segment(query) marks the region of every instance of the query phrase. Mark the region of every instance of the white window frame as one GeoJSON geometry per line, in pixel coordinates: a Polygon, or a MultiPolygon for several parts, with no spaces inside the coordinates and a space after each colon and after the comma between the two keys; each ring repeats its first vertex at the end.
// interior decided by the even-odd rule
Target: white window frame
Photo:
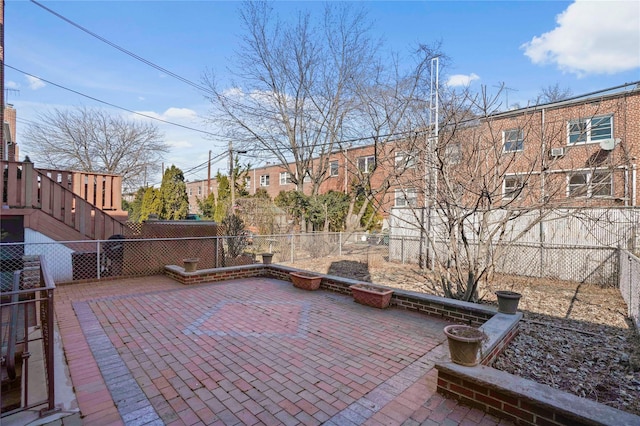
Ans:
{"type": "Polygon", "coordinates": [[[395,196],[394,207],[413,207],[417,206],[418,196],[418,190],[415,188],[408,188],[404,189],[395,189],[395,196]]]}
{"type": "Polygon", "coordinates": [[[614,130],[613,115],[604,115],[588,118],[583,118],[571,120],[567,123],[567,145],[578,145],[583,144],[598,143],[603,140],[612,139],[614,134],[614,130]],[[609,129],[607,133],[603,133],[599,134],[602,130],[607,128],[609,129]],[[578,126],[577,130],[572,131],[572,126],[578,126]],[[574,141],[572,141],[572,136],[576,137],[574,141]]]}
{"type": "Polygon", "coordinates": [[[400,151],[395,154],[395,168],[398,170],[404,170],[411,169],[415,168],[416,164],[416,157],[415,153],[407,151],[400,151]]]}
{"type": "Polygon", "coordinates": [[[330,176],[333,177],[337,177],[339,174],[339,164],[338,160],[334,160],[329,162],[329,166],[330,176]]]}
{"type": "Polygon", "coordinates": [[[523,129],[517,128],[504,130],[502,133],[503,153],[507,153],[520,152],[524,150],[524,133],[523,129]]]}
{"type": "Polygon", "coordinates": [[[522,193],[523,181],[523,176],[514,174],[512,175],[506,175],[503,181],[503,185],[502,198],[505,200],[511,200],[521,198],[522,193]],[[512,185],[508,185],[508,180],[513,180],[514,184],[512,185]],[[516,192],[519,196],[515,197],[516,192]]]}
{"type": "Polygon", "coordinates": [[[266,174],[268,175],[261,175],[260,178],[260,186],[263,187],[268,187],[270,183],[270,175],[266,174]]]}
{"type": "Polygon", "coordinates": [[[198,196],[202,195],[202,188],[203,187],[199,186],[197,188],[197,194],[198,196]]]}
{"type": "Polygon", "coordinates": [[[188,191],[188,195],[191,196],[193,195],[193,189],[191,186],[188,191]]]}
{"type": "Polygon", "coordinates": [[[358,157],[357,162],[357,166],[359,171],[365,174],[367,174],[371,172],[375,166],[375,155],[372,155],[368,156],[358,157]]]}
{"type": "Polygon", "coordinates": [[[610,198],[614,195],[613,178],[613,174],[611,170],[595,170],[591,171],[578,171],[567,174],[567,185],[566,196],[572,198],[610,198]],[[584,176],[585,183],[571,183],[571,178],[575,176],[584,176]],[[603,188],[608,188],[608,193],[604,194],[597,193],[603,188]],[[584,189],[583,193],[575,194],[578,190],[584,189]],[[605,178],[601,181],[595,180],[601,176],[605,178]],[[608,179],[608,182],[604,182],[608,179]]]}
{"type": "Polygon", "coordinates": [[[279,175],[279,182],[281,186],[287,185],[292,183],[291,176],[291,174],[290,173],[285,171],[286,172],[280,172],[279,175]]]}

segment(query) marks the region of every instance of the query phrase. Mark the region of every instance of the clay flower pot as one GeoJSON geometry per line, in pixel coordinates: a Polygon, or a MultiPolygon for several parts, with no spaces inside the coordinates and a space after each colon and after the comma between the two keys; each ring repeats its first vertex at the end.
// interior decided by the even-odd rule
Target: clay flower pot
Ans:
{"type": "Polygon", "coordinates": [[[273,253],[262,253],[261,256],[262,256],[263,264],[267,265],[272,263],[273,253]]]}
{"type": "Polygon", "coordinates": [[[451,361],[457,364],[468,366],[474,366],[478,364],[479,360],[479,354],[482,344],[486,337],[483,331],[474,327],[463,325],[449,325],[444,328],[444,332],[448,339],[451,361]]]}
{"type": "Polygon", "coordinates": [[[198,258],[185,258],[184,260],[183,258],[184,268],[185,272],[195,272],[197,269],[197,263],[198,263],[200,259],[198,258]]]}
{"type": "Polygon", "coordinates": [[[376,308],[383,309],[389,306],[392,296],[393,290],[390,290],[366,284],[357,284],[350,287],[354,300],[358,303],[376,308]]]}
{"type": "Polygon", "coordinates": [[[507,291],[496,291],[498,302],[498,312],[506,314],[515,314],[521,297],[521,294],[515,292],[507,291]]]}
{"type": "Polygon", "coordinates": [[[320,286],[322,278],[319,276],[313,274],[302,272],[289,272],[291,279],[294,286],[306,290],[317,290],[320,286]]]}

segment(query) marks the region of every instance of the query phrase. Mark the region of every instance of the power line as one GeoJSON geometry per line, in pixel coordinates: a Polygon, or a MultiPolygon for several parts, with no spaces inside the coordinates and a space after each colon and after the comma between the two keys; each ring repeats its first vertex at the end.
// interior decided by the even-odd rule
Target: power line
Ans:
{"type": "Polygon", "coordinates": [[[93,37],[147,65],[152,67],[193,87],[206,93],[216,95],[213,91],[173,72],[138,55],[97,34],[47,7],[35,0],[31,0],[31,2],[43,9],[93,37]]]}
{"type": "MultiPolygon", "coordinates": [[[[35,0],[29,0],[34,4],[64,21],[108,45],[122,52],[147,65],[179,80],[197,89],[212,95],[216,95],[213,91],[173,72],[126,49],[84,27],[72,20],[47,7],[35,0]]],[[[390,134],[356,138],[341,141],[329,142],[316,145],[318,146],[327,146],[335,144],[350,143],[369,140],[377,137],[386,138],[419,133],[414,131],[409,131],[405,132],[395,133],[390,134]]],[[[255,151],[270,151],[269,149],[263,148],[255,151]]],[[[218,137],[227,138],[226,136],[214,135],[218,137]]]]}
{"type": "Polygon", "coordinates": [[[4,65],[9,68],[26,75],[40,80],[54,86],[92,100],[106,105],[115,108],[150,119],[197,132],[221,138],[228,138],[228,137],[210,132],[198,129],[184,125],[172,122],[138,112],[131,110],[97,98],[78,91],[53,82],[29,73],[14,67],[6,63],[4,65]]]}

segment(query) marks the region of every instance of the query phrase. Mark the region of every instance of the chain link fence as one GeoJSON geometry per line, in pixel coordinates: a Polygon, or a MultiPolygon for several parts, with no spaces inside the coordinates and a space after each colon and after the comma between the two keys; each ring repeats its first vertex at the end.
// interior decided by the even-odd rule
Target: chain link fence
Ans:
{"type": "MultiPolygon", "coordinates": [[[[182,265],[185,258],[198,258],[198,269],[243,265],[262,261],[262,253],[271,253],[273,263],[297,263],[327,257],[346,257],[367,264],[387,262],[417,265],[430,265],[434,255],[445,256],[447,252],[446,242],[439,241],[432,245],[426,240],[416,237],[363,233],[311,233],[295,234],[168,238],[136,238],[115,236],[107,240],[0,244],[2,256],[2,273],[0,283],[1,288],[10,288],[12,271],[22,269],[22,257],[26,255],[41,255],[47,260],[54,279],[58,283],[82,280],[103,279],[120,276],[143,276],[163,273],[165,265],[182,265]]],[[[521,243],[505,243],[492,246],[490,250],[497,272],[525,276],[558,279],[612,286],[618,286],[620,270],[616,247],[579,246],[521,243]]],[[[477,245],[471,244],[471,251],[477,250],[477,245]]],[[[462,255],[458,261],[466,261],[462,255]]]]}
{"type": "MultiPolygon", "coordinates": [[[[613,247],[522,243],[512,243],[504,242],[490,247],[486,262],[494,262],[496,272],[507,274],[540,278],[548,278],[581,282],[603,286],[617,286],[619,279],[618,249],[613,247]]],[[[421,265],[431,265],[437,256],[437,261],[444,263],[449,249],[447,242],[442,240],[432,243],[418,237],[391,237],[389,245],[389,261],[421,265]]],[[[465,248],[460,245],[457,249],[457,261],[468,264],[465,248]]],[[[469,248],[471,256],[476,256],[479,244],[470,243],[469,248]]]]}
{"type": "Polygon", "coordinates": [[[255,235],[169,238],[135,238],[128,236],[116,235],[107,240],[18,243],[0,243],[0,251],[2,258],[2,274],[0,278],[0,285],[3,289],[11,287],[13,271],[23,269],[23,256],[36,255],[42,256],[48,263],[50,272],[56,283],[62,283],[83,280],[97,280],[123,276],[143,276],[163,273],[165,265],[183,265],[183,259],[198,259],[198,269],[202,269],[249,264],[261,261],[262,253],[271,253],[275,263],[292,263],[331,256],[350,256],[361,257],[361,261],[366,262],[370,259],[372,246],[384,254],[379,257],[387,260],[388,235],[382,234],[354,233],[313,233],[307,234],[255,235]]]}
{"type": "Polygon", "coordinates": [[[628,307],[628,315],[632,320],[640,332],[640,259],[630,252],[625,250],[620,250],[620,283],[619,285],[621,293],[628,307]]]}

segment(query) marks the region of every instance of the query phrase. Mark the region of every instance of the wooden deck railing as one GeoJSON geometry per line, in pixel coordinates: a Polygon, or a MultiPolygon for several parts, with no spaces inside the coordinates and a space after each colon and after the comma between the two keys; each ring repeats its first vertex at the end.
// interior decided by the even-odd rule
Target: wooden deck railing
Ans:
{"type": "Polygon", "coordinates": [[[115,234],[123,234],[126,225],[109,215],[106,211],[118,211],[121,200],[119,179],[112,175],[104,175],[35,169],[31,162],[6,162],[1,163],[3,176],[0,180],[0,189],[2,193],[2,208],[38,209],[72,228],[91,239],[105,239],[115,234]],[[114,185],[118,186],[114,192],[114,185]]]}

